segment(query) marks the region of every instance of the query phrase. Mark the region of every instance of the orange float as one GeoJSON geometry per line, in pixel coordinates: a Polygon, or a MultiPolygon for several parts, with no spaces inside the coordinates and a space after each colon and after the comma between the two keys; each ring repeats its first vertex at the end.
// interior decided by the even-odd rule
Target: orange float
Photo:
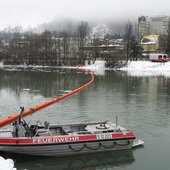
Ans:
{"type": "MultiPolygon", "coordinates": [[[[91,80],[87,83],[76,89],[61,96],[48,101],[44,103],[38,105],[27,110],[23,111],[22,116],[23,117],[24,117],[33,113],[42,109],[62,100],[74,94],[83,90],[89,86],[94,80],[94,73],[93,75],[90,71],[83,69],[79,69],[91,75],[91,80]]],[[[11,116],[10,116],[7,118],[0,120],[0,127],[4,126],[18,119],[18,118],[20,114],[16,114],[11,116]]]]}

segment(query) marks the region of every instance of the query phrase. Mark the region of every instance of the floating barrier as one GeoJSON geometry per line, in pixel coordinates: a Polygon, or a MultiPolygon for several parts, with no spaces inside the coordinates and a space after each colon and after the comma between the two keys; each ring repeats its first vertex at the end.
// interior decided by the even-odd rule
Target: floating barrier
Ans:
{"type": "MultiPolygon", "coordinates": [[[[83,69],[78,69],[84,71],[86,73],[90,74],[91,76],[91,80],[87,83],[78,88],[63,95],[55,98],[53,99],[38,105],[27,110],[23,111],[22,116],[23,117],[24,117],[40,110],[51,105],[60,101],[70,96],[83,90],[89,86],[94,80],[94,73],[93,75],[90,71],[83,69]]],[[[0,120],[0,127],[2,127],[18,119],[20,114],[17,114],[10,116],[7,118],[0,120]]]]}

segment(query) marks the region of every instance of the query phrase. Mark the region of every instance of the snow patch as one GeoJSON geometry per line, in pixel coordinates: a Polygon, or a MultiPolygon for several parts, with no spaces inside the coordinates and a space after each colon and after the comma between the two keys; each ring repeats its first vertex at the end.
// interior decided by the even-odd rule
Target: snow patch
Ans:
{"type": "Polygon", "coordinates": [[[3,62],[0,62],[0,68],[3,68],[3,62]]]}
{"type": "Polygon", "coordinates": [[[0,156],[0,166],[1,164],[0,170],[16,170],[18,169],[14,168],[14,161],[11,159],[4,159],[4,158],[0,156]]]}
{"type": "Polygon", "coordinates": [[[97,60],[93,63],[95,64],[86,65],[78,68],[81,68],[86,69],[94,72],[94,74],[99,75],[104,75],[105,74],[105,70],[104,70],[106,62],[106,61],[101,60],[97,60]]]}
{"type": "Polygon", "coordinates": [[[122,71],[127,71],[128,74],[132,76],[153,76],[160,75],[168,77],[170,77],[170,62],[159,62],[143,61],[129,61],[125,67],[118,69],[122,71]]]}

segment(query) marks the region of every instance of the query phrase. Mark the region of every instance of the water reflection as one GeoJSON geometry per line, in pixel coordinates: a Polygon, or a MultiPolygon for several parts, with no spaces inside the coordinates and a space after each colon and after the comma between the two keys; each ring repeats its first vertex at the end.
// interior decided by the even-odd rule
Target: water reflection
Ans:
{"type": "Polygon", "coordinates": [[[46,71],[44,70],[43,72],[39,71],[34,72],[32,71],[12,71],[0,70],[0,90],[4,89],[9,90],[12,94],[12,92],[16,94],[16,97],[20,97],[21,92],[25,91],[29,91],[29,93],[33,93],[40,92],[43,97],[51,97],[51,96],[59,94],[58,90],[63,89],[68,90],[68,89],[72,90],[78,87],[90,79],[90,77],[85,75],[86,74],[78,74],[77,75],[76,70],[69,69],[65,70],[61,69],[55,69],[57,70],[46,71]]]}
{"type": "Polygon", "coordinates": [[[5,155],[11,158],[15,161],[15,167],[19,170],[45,170],[49,169],[51,170],[55,169],[64,170],[85,170],[83,169],[90,170],[97,170],[98,168],[102,169],[118,167],[125,167],[133,163],[134,161],[132,150],[124,150],[120,151],[117,151],[101,153],[92,154],[76,156],[68,157],[40,157],[24,156],[14,155],[16,156],[9,155],[5,155]]]}
{"type": "MultiPolygon", "coordinates": [[[[128,122],[130,126],[137,122],[135,114],[142,112],[140,117],[146,113],[153,113],[153,117],[156,110],[162,113],[163,112],[169,115],[169,107],[168,107],[170,100],[170,79],[163,77],[140,77],[128,76],[126,72],[105,70],[105,76],[96,76],[95,81],[89,88],[68,100],[64,100],[64,102],[57,103],[57,104],[42,110],[36,114],[34,114],[34,118],[28,117],[28,119],[39,119],[43,121],[47,120],[53,123],[73,120],[74,121],[90,121],[110,119],[115,120],[115,114],[119,115],[119,120],[128,122]],[[134,121],[127,113],[134,116],[134,121]]],[[[52,69],[54,70],[34,71],[12,71],[0,70],[0,119],[19,112],[19,107],[23,105],[26,109],[37,105],[49,100],[54,97],[61,95],[65,91],[72,90],[78,87],[88,81],[90,76],[72,69],[52,69]]],[[[149,117],[151,114],[146,116],[149,117]]]]}
{"type": "Polygon", "coordinates": [[[0,70],[0,117],[1,119],[8,116],[12,114],[18,113],[19,109],[20,106],[24,106],[25,108],[29,108],[37,105],[49,100],[50,99],[61,95],[66,92],[64,91],[67,90],[73,90],[80,86],[89,81],[91,77],[81,72],[80,73],[82,74],[77,74],[77,70],[69,69],[51,69],[53,70],[48,69],[48,70],[49,71],[45,70],[43,72],[39,70],[33,71],[20,70],[10,71],[4,70],[0,70]]]}

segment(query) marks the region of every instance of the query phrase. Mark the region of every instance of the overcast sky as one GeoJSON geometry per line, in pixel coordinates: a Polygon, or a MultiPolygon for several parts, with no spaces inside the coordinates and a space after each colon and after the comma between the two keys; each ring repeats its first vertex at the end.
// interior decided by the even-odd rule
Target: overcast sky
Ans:
{"type": "Polygon", "coordinates": [[[139,16],[144,15],[149,16],[166,15],[170,15],[170,0],[0,0],[0,27],[1,31],[4,27],[11,26],[18,26],[20,25],[27,29],[28,26],[35,27],[41,24],[49,22],[55,19],[67,18],[68,19],[74,19],[82,21],[87,21],[90,19],[102,20],[107,19],[113,19],[113,21],[117,19],[133,19],[139,16]]]}

